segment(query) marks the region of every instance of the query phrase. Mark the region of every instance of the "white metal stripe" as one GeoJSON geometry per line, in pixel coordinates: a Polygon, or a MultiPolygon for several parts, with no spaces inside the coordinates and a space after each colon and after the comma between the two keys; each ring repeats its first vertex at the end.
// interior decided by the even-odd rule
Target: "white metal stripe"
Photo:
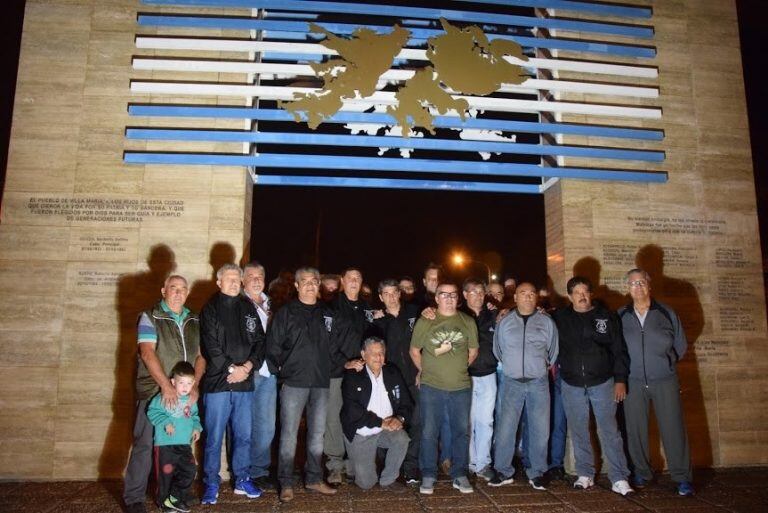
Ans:
{"type": "MultiPolygon", "coordinates": [[[[650,108],[587,104],[564,102],[519,100],[502,98],[454,95],[455,98],[464,98],[472,109],[508,112],[537,112],[541,111],[649,119],[661,119],[661,108],[650,108]]],[[[222,84],[208,84],[177,82],[156,82],[135,81],[131,83],[131,92],[138,93],[182,95],[201,95],[224,96],[255,97],[272,100],[292,100],[294,93],[312,93],[320,90],[311,88],[236,85],[222,84]]],[[[345,100],[344,104],[363,105],[369,107],[373,105],[397,105],[397,100],[393,92],[378,91],[367,98],[345,100]]]]}
{"type": "MultiPolygon", "coordinates": [[[[314,70],[307,64],[267,63],[232,61],[212,61],[173,59],[156,59],[134,58],[133,69],[193,72],[253,73],[273,76],[277,78],[290,78],[298,76],[315,76],[314,70]]],[[[504,93],[534,93],[540,90],[563,92],[569,92],[650,98],[657,98],[660,92],[656,87],[642,87],[558,80],[529,79],[519,86],[503,85],[498,91],[504,93]]],[[[390,69],[380,77],[380,87],[390,81],[406,81],[414,75],[415,70],[390,69]]]]}
{"type": "MultiPolygon", "coordinates": [[[[155,49],[245,52],[272,52],[314,55],[338,55],[335,51],[318,44],[239,40],[210,39],[172,38],[141,36],[137,36],[136,43],[137,48],[155,49]]],[[[525,61],[509,56],[503,57],[511,63],[527,67],[543,69],[576,71],[590,73],[649,78],[656,78],[658,74],[658,68],[599,63],[584,61],[571,61],[567,60],[531,58],[525,61]]],[[[403,49],[396,57],[402,59],[427,61],[426,51],[417,49],[403,49]]]]}

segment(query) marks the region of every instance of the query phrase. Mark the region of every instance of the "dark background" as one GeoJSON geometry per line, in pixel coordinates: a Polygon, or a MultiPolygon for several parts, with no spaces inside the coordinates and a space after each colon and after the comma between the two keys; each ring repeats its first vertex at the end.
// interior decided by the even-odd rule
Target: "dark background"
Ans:
{"type": "MultiPolygon", "coordinates": [[[[545,278],[546,266],[543,196],[533,195],[385,190],[309,188],[255,187],[254,194],[253,232],[251,254],[266,264],[270,279],[281,268],[290,268],[307,263],[317,265],[325,272],[337,272],[347,265],[361,266],[368,282],[375,284],[380,278],[405,274],[417,276],[428,262],[446,263],[451,252],[457,249],[489,265],[499,274],[513,274],[542,283],[545,278]]],[[[757,194],[763,256],[768,242],[768,184],[766,180],[768,99],[764,93],[765,52],[768,47],[768,3],[763,0],[738,0],[737,4],[757,194]]],[[[2,51],[2,81],[0,94],[0,188],[4,182],[24,6],[24,0],[6,0],[0,24],[0,47],[2,51]]],[[[456,274],[459,279],[468,273],[485,276],[485,267],[476,263],[456,274]]]]}

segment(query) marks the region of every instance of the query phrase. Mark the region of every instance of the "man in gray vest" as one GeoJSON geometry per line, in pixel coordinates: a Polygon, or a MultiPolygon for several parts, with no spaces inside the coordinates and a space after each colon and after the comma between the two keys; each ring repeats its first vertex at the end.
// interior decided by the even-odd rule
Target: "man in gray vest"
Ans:
{"type": "Polygon", "coordinates": [[[146,513],[145,503],[147,484],[152,462],[153,428],[146,415],[146,409],[149,399],[159,392],[165,405],[170,408],[178,401],[177,394],[169,378],[171,370],[178,361],[185,361],[195,364],[195,384],[190,394],[190,403],[196,402],[199,394],[197,386],[205,369],[205,363],[200,354],[199,343],[199,321],[197,316],[184,306],[189,292],[187,280],[178,274],[167,277],[161,290],[163,299],[151,309],[142,313],[138,322],[138,366],[136,382],[136,394],[137,404],[133,446],[125,473],[123,498],[129,513],[146,513]]]}

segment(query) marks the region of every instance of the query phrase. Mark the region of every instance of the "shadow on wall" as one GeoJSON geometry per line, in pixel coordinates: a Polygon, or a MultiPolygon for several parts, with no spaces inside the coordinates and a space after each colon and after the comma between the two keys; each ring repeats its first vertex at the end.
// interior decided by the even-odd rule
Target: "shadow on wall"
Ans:
{"type": "Polygon", "coordinates": [[[574,264],[573,271],[573,276],[580,276],[588,278],[593,286],[593,299],[601,302],[611,310],[615,311],[628,302],[627,297],[621,293],[611,289],[606,285],[601,283],[601,275],[602,267],[599,261],[595,257],[588,256],[580,259],[574,264]]]}
{"type": "Polygon", "coordinates": [[[112,401],[112,417],[98,464],[98,477],[103,479],[120,477],[124,469],[132,442],[132,432],[134,417],[134,387],[137,363],[137,321],[141,312],[151,307],[161,299],[161,291],[166,277],[176,269],[175,254],[167,245],[160,244],[152,247],[147,258],[148,270],[134,274],[126,274],[121,277],[118,284],[116,302],[120,333],[116,354],[114,378],[114,391],[112,401]]]}
{"type": "MultiPolygon", "coordinates": [[[[690,282],[666,275],[664,269],[664,249],[657,245],[651,244],[640,248],[635,259],[636,266],[648,272],[651,277],[651,294],[653,298],[670,306],[679,316],[688,341],[688,349],[685,356],[678,364],[678,373],[680,382],[683,406],[693,463],[697,467],[711,467],[714,463],[712,441],[710,436],[701,375],[695,355],[695,343],[703,331],[705,323],[704,313],[697,290],[690,282]]],[[[655,462],[661,461],[658,430],[653,429],[651,433],[652,454],[656,457],[655,462]]]]}
{"type": "Polygon", "coordinates": [[[190,288],[190,292],[185,306],[198,313],[211,297],[219,291],[217,284],[216,271],[225,264],[235,263],[236,254],[236,250],[230,243],[222,242],[216,242],[211,248],[209,255],[209,261],[212,271],[211,278],[206,280],[198,280],[193,283],[190,288]]]}

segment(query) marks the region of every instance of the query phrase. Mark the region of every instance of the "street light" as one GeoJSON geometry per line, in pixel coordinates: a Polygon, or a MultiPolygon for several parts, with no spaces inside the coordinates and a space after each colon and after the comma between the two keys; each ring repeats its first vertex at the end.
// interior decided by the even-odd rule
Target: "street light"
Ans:
{"type": "Polygon", "coordinates": [[[486,263],[475,259],[469,258],[459,252],[454,252],[451,258],[452,263],[458,267],[464,266],[464,263],[474,263],[479,264],[484,266],[487,272],[487,283],[490,283],[495,277],[491,270],[490,266],[486,263]]]}

